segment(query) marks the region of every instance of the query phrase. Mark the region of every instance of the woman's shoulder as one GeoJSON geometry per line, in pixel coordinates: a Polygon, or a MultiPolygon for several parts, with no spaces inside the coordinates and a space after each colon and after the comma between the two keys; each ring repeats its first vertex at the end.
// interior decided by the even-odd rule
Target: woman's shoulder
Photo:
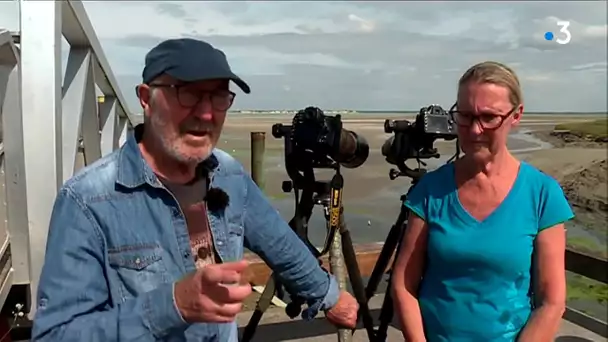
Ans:
{"type": "Polygon", "coordinates": [[[428,184],[441,185],[450,182],[445,182],[453,180],[454,176],[454,163],[446,163],[433,170],[429,171],[421,178],[421,182],[424,182],[428,184]]]}
{"type": "Polygon", "coordinates": [[[529,164],[522,162],[522,167],[521,172],[525,177],[525,181],[527,192],[523,192],[532,202],[535,209],[539,221],[538,223],[539,231],[556,225],[572,219],[574,215],[565,192],[557,179],[529,164]]]}
{"type": "Polygon", "coordinates": [[[421,196],[427,198],[441,198],[455,190],[454,163],[449,163],[440,166],[437,168],[427,172],[423,177],[421,177],[413,188],[412,195],[417,196],[421,196]]]}
{"type": "Polygon", "coordinates": [[[522,160],[520,173],[525,179],[526,183],[541,192],[548,191],[553,191],[557,188],[561,189],[561,185],[559,183],[557,179],[534,166],[522,160]]]}
{"type": "Polygon", "coordinates": [[[570,215],[570,209],[567,197],[560,183],[557,179],[537,168],[525,162],[521,162],[520,177],[523,178],[519,181],[521,185],[518,194],[520,203],[528,202],[532,204],[532,208],[535,208],[538,216],[543,217],[545,213],[553,211],[570,215]]]}

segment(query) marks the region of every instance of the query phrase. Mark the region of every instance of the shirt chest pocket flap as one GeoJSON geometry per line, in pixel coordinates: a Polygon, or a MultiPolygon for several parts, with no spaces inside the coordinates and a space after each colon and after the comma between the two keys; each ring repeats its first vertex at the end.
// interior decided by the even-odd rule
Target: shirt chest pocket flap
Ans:
{"type": "Polygon", "coordinates": [[[166,267],[163,261],[163,250],[157,245],[130,245],[108,250],[108,259],[110,267],[115,271],[122,288],[134,296],[139,293],[149,291],[168,281],[168,275],[166,267]]]}

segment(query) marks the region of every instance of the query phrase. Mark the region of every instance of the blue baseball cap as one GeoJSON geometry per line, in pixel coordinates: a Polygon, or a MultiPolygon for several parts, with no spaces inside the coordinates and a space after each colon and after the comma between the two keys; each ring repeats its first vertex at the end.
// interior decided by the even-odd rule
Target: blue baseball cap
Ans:
{"type": "Polygon", "coordinates": [[[181,81],[188,82],[218,79],[228,79],[232,81],[246,94],[250,94],[250,87],[240,77],[233,73],[228,63],[226,56],[222,51],[203,41],[189,38],[181,38],[179,39],[171,39],[163,41],[149,51],[145,58],[145,66],[142,73],[143,83],[148,84],[154,79],[162,74],[167,74],[181,81]]]}

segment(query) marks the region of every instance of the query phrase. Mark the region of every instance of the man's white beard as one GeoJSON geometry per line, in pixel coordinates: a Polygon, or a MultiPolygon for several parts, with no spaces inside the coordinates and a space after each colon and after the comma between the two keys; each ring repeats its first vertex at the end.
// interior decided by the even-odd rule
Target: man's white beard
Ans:
{"type": "Polygon", "coordinates": [[[186,165],[196,165],[207,159],[211,154],[213,147],[209,146],[207,151],[202,155],[186,155],[180,151],[179,133],[175,133],[175,137],[167,137],[162,134],[164,127],[168,126],[168,123],[163,120],[162,116],[153,113],[150,116],[150,127],[153,132],[153,134],[157,139],[164,153],[179,163],[186,165]]]}

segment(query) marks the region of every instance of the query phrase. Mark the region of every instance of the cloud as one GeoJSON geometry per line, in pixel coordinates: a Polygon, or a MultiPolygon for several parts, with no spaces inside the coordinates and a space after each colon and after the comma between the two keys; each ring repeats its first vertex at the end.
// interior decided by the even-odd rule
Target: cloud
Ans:
{"type": "MultiPolygon", "coordinates": [[[[84,2],[89,15],[112,67],[134,108],[137,104],[130,90],[139,82],[145,53],[164,38],[193,37],[208,41],[225,51],[234,70],[252,85],[252,95],[237,95],[236,108],[298,108],[314,104],[325,108],[384,109],[415,109],[432,102],[448,106],[454,100],[457,79],[472,64],[486,60],[497,60],[512,66],[520,76],[526,99],[526,108],[531,111],[607,111],[607,42],[606,2],[276,2],[114,1],[84,2]],[[559,46],[554,39],[564,38],[557,21],[570,21],[571,43],[559,46]],[[543,35],[549,30],[556,38],[547,42],[543,35]]],[[[0,2],[0,23],[18,27],[15,2],[0,2]]]]}
{"type": "Polygon", "coordinates": [[[359,30],[363,32],[371,32],[375,30],[375,23],[372,21],[364,19],[354,14],[349,14],[348,17],[349,20],[357,24],[359,30]]]}
{"type": "Polygon", "coordinates": [[[572,70],[594,70],[606,72],[608,64],[608,62],[604,61],[598,61],[600,62],[595,62],[583,64],[575,65],[570,68],[572,70]]]}
{"type": "Polygon", "coordinates": [[[582,32],[584,37],[597,38],[603,38],[605,39],[608,35],[608,25],[604,24],[606,25],[590,25],[585,27],[582,32]]]}

